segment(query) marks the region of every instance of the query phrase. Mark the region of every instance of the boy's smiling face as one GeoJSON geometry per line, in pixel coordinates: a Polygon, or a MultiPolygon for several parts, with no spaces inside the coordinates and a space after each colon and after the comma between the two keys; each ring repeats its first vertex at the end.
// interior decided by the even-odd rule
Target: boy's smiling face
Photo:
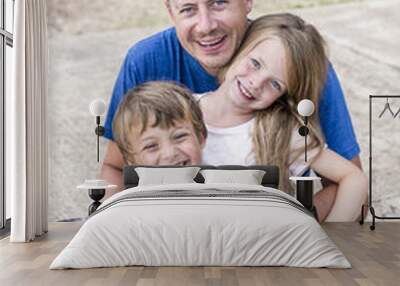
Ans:
{"type": "Polygon", "coordinates": [[[134,163],[144,165],[168,165],[187,166],[199,164],[201,163],[201,157],[202,149],[204,146],[204,139],[200,140],[197,136],[191,123],[187,121],[179,121],[169,128],[161,128],[160,126],[152,127],[150,123],[144,132],[137,137],[133,138],[135,152],[134,157],[134,163]]]}

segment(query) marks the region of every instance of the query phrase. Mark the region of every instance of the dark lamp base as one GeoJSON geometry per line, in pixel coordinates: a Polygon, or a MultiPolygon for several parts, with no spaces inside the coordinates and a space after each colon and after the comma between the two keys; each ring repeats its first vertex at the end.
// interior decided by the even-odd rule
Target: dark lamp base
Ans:
{"type": "Polygon", "coordinates": [[[296,186],[296,199],[303,204],[303,206],[312,212],[315,218],[319,221],[317,211],[314,205],[313,204],[313,181],[311,180],[298,180],[296,186]]]}
{"type": "Polygon", "coordinates": [[[104,197],[106,189],[89,189],[88,192],[89,196],[94,202],[89,206],[88,210],[89,216],[94,212],[97,210],[97,209],[101,204],[100,200],[104,197]]]}

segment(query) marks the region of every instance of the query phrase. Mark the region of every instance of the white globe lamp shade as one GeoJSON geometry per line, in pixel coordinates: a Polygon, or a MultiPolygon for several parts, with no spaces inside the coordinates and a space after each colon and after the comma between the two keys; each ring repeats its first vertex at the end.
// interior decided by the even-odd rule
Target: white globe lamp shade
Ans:
{"type": "Polygon", "coordinates": [[[96,99],[91,102],[89,107],[90,113],[94,116],[101,116],[105,113],[106,109],[106,105],[104,101],[101,99],[96,99]]]}
{"type": "Polygon", "coordinates": [[[314,105],[312,101],[307,99],[304,99],[300,101],[297,107],[298,113],[303,116],[311,116],[314,112],[314,105]]]}

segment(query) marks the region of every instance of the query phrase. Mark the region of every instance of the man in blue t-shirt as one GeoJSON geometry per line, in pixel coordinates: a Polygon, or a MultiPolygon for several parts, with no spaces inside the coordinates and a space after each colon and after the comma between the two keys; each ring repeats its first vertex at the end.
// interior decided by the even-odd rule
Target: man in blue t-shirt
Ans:
{"type": "MultiPolygon", "coordinates": [[[[110,139],[102,167],[102,177],[122,187],[122,173],[123,159],[120,151],[113,141],[112,121],[122,98],[129,89],[144,82],[154,80],[170,80],[183,83],[195,93],[202,93],[217,89],[218,83],[215,76],[220,68],[229,62],[234,53],[239,46],[248,25],[248,15],[252,8],[253,0],[163,0],[174,24],[174,28],[170,28],[147,38],[139,42],[130,48],[123,63],[114,88],[105,124],[105,137],[110,139]]],[[[329,148],[361,167],[359,156],[360,149],[355,136],[349,114],[340,85],[334,70],[330,65],[319,109],[321,127],[324,134],[329,148]]],[[[325,218],[329,212],[335,199],[337,185],[330,184],[315,196],[314,201],[321,219],[325,218]]]]}

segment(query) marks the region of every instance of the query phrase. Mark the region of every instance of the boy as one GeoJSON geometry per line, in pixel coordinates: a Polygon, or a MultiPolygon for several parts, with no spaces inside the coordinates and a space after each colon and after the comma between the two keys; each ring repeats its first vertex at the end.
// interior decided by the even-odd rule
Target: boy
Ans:
{"type": "Polygon", "coordinates": [[[202,150],[207,136],[207,132],[200,109],[189,90],[172,82],[160,81],[152,81],[140,85],[128,91],[121,104],[113,121],[113,129],[116,142],[122,153],[125,164],[146,165],[169,165],[186,166],[200,164],[202,150]]]}

